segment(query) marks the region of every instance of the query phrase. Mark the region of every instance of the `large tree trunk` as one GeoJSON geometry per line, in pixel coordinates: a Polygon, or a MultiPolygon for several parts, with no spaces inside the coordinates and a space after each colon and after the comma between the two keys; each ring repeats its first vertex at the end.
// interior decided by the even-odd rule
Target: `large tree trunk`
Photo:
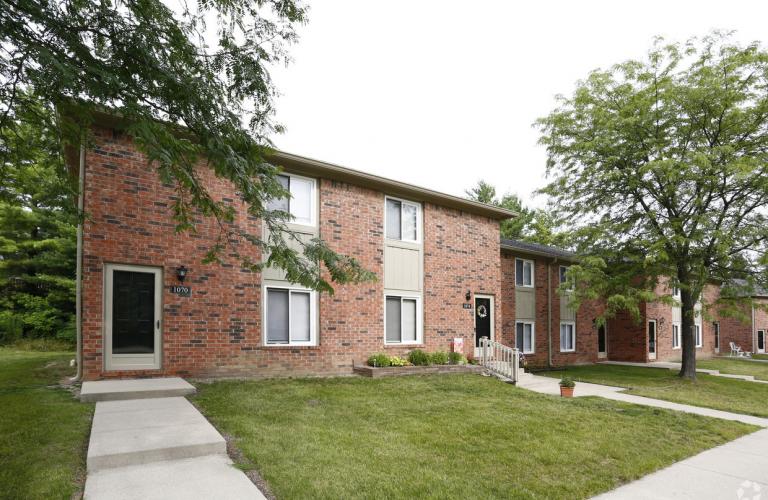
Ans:
{"type": "Polygon", "coordinates": [[[682,322],[681,326],[682,358],[682,365],[679,374],[680,377],[696,380],[696,347],[694,327],[695,323],[695,305],[698,300],[699,293],[692,293],[688,287],[683,286],[681,289],[681,310],[682,322]]]}

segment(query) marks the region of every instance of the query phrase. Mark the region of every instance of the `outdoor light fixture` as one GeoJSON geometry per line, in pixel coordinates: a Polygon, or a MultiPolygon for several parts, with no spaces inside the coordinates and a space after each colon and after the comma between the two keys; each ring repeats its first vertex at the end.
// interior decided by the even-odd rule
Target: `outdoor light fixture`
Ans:
{"type": "Polygon", "coordinates": [[[471,290],[467,290],[465,297],[465,298],[468,303],[471,299],[471,290]]]}
{"type": "Polygon", "coordinates": [[[188,270],[184,265],[180,265],[182,266],[176,268],[177,277],[179,281],[183,283],[186,277],[188,270]]]}

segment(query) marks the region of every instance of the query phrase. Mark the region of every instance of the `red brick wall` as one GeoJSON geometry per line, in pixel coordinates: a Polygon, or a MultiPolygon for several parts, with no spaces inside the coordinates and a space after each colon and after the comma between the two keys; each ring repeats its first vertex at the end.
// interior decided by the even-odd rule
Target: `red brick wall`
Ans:
{"type": "Polygon", "coordinates": [[[645,322],[644,307],[639,322],[626,311],[621,311],[608,320],[607,328],[608,342],[608,359],[612,361],[647,362],[647,332],[645,322]]]}
{"type": "Polygon", "coordinates": [[[502,277],[503,317],[502,336],[504,344],[515,346],[515,258],[524,258],[535,262],[534,280],[536,300],[535,335],[535,353],[526,355],[526,359],[530,367],[546,367],[548,363],[549,302],[551,289],[551,339],[552,365],[558,366],[596,362],[597,358],[597,330],[593,326],[593,319],[603,311],[603,305],[601,301],[582,304],[576,315],[576,351],[572,353],[560,353],[560,297],[557,291],[559,284],[559,262],[552,263],[552,259],[513,253],[509,250],[502,250],[501,255],[502,277]],[[550,268],[549,279],[551,288],[547,288],[548,267],[550,268]]]}
{"type": "Polygon", "coordinates": [[[501,285],[500,241],[498,221],[431,204],[425,204],[424,270],[425,284],[424,302],[425,318],[425,338],[427,350],[449,350],[451,340],[456,337],[464,338],[465,355],[473,355],[475,309],[463,309],[467,290],[471,291],[474,299],[475,293],[494,296],[494,335],[497,339],[502,331],[502,312],[506,306],[506,297],[502,296],[501,285]]]}
{"type": "MultiPolygon", "coordinates": [[[[84,284],[83,359],[85,379],[140,375],[223,376],[249,376],[350,374],[353,363],[385,350],[383,326],[383,234],[384,194],[358,186],[320,178],[320,234],[334,249],[353,256],[381,278],[377,282],[335,287],[335,295],[320,295],[318,346],[304,347],[263,346],[261,336],[261,275],[240,268],[232,257],[223,265],[201,263],[205,252],[220,232],[215,222],[200,215],[196,234],[175,234],[172,218],[172,201],[177,195],[171,186],[163,185],[144,156],[137,152],[128,136],[115,136],[111,130],[96,130],[94,147],[86,156],[85,208],[88,218],[84,227],[84,284]],[[103,371],[102,351],[103,269],[105,263],[139,264],[164,268],[162,370],[130,372],[103,371]],[[186,282],[192,287],[192,296],[185,298],[169,293],[168,286],[176,283],[175,268],[183,263],[191,270],[186,282]]],[[[424,347],[428,350],[448,350],[452,337],[464,336],[466,352],[471,352],[474,335],[474,311],[462,309],[466,289],[496,297],[496,332],[501,332],[502,310],[498,221],[425,203],[424,210],[424,347]]],[[[256,235],[261,231],[261,222],[246,216],[231,187],[203,169],[200,174],[215,197],[232,202],[238,209],[237,224],[256,235]]],[[[238,245],[240,252],[258,261],[259,254],[248,242],[238,245]]],[[[405,354],[408,349],[386,347],[389,354],[405,354]]]]}

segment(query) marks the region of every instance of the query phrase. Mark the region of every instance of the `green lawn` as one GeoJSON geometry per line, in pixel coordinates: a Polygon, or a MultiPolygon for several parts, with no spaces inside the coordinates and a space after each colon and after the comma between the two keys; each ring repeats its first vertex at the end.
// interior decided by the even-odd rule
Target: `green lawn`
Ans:
{"type": "Polygon", "coordinates": [[[565,372],[576,380],[629,388],[627,393],[698,406],[764,417],[768,417],[768,384],[763,384],[698,374],[696,382],[680,379],[677,375],[677,371],[660,368],[653,368],[611,365],[587,365],[569,367],[563,371],[542,372],[538,374],[559,378],[565,372]]]}
{"type": "Polygon", "coordinates": [[[764,360],[768,360],[768,354],[752,354],[752,358],[755,359],[764,360]]]}
{"type": "Polygon", "coordinates": [[[593,398],[565,399],[533,393],[479,375],[436,375],[376,379],[346,378],[248,381],[222,381],[198,385],[199,393],[192,399],[221,431],[233,436],[246,461],[243,468],[258,470],[278,498],[496,498],[585,498],[637,478],[676,461],[756,429],[751,426],[593,398]]]}
{"type": "Polygon", "coordinates": [[[757,379],[768,380],[768,363],[758,362],[734,358],[718,358],[707,360],[697,360],[697,367],[707,369],[712,369],[719,370],[722,374],[752,375],[757,379]]]}
{"type": "Polygon", "coordinates": [[[0,347],[0,498],[17,499],[69,499],[81,487],[85,471],[85,457],[93,406],[76,401],[68,391],[54,386],[60,380],[73,372],[68,366],[72,353],[50,352],[27,352],[0,347]]]}

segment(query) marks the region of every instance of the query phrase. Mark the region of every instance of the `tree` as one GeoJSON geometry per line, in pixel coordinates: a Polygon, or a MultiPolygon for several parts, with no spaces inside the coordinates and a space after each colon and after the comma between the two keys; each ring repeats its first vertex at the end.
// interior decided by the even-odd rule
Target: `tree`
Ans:
{"type": "Polygon", "coordinates": [[[273,101],[276,91],[269,74],[269,66],[287,60],[287,46],[296,41],[295,26],[306,21],[306,9],[296,0],[206,0],[193,4],[181,3],[175,12],[161,0],[129,0],[117,3],[97,0],[0,0],[0,165],[8,164],[12,139],[25,125],[59,130],[61,143],[78,145],[97,112],[106,110],[122,117],[130,132],[165,182],[173,184],[180,193],[173,209],[178,231],[195,231],[195,210],[218,220],[222,229],[219,239],[209,250],[206,261],[220,260],[231,240],[249,241],[269,256],[266,263],[253,263],[241,256],[241,263],[259,271],[264,264],[285,268],[288,279],[315,289],[333,291],[325,276],[339,283],[373,278],[355,259],[333,252],[321,239],[304,244],[303,252],[292,250],[286,241],[297,237],[284,226],[289,214],[265,209],[271,198],[289,196],[277,178],[278,168],[266,161],[271,135],[282,130],[273,120],[273,101]],[[230,224],[234,221],[232,208],[214,199],[200,179],[199,165],[204,162],[219,177],[230,181],[248,207],[249,214],[264,220],[269,230],[262,239],[230,224]],[[328,274],[318,272],[322,261],[328,274]]]}
{"type": "Polygon", "coordinates": [[[706,284],[712,281],[727,283],[738,277],[753,288],[761,277],[760,258],[764,259],[768,234],[768,53],[757,43],[744,46],[734,43],[728,34],[717,33],[682,44],[657,40],[645,60],[632,60],[590,74],[569,97],[559,97],[559,107],[537,122],[542,132],[541,143],[547,147],[549,184],[542,190],[556,202],[558,216],[574,224],[574,237],[580,252],[592,255],[574,269],[572,279],[580,283],[578,295],[582,299],[601,295],[607,297],[609,315],[622,308],[635,312],[640,301],[654,300],[653,289],[660,280],[669,279],[671,286],[681,288],[683,377],[695,379],[694,308],[706,284]]]}
{"type": "Polygon", "coordinates": [[[502,221],[500,229],[502,238],[526,241],[547,245],[565,247],[566,243],[565,234],[558,231],[558,225],[550,211],[545,209],[532,209],[525,206],[520,198],[516,194],[506,193],[501,199],[497,198],[495,186],[481,179],[476,186],[465,191],[468,198],[472,200],[508,209],[518,214],[515,218],[502,221]]]}
{"type": "Polygon", "coordinates": [[[25,126],[17,128],[8,147],[12,151],[3,167],[3,183],[0,187],[0,341],[11,341],[21,337],[56,337],[69,341],[74,341],[76,230],[78,217],[74,198],[75,188],[63,174],[65,167],[58,152],[58,143],[55,130],[25,126]]]}

